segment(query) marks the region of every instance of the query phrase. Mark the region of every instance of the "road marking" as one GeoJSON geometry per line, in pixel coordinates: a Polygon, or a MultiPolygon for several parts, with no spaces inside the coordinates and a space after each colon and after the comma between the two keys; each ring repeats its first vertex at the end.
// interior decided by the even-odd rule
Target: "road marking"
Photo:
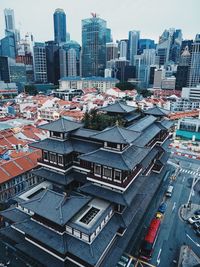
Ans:
{"type": "Polygon", "coordinates": [[[195,241],[187,234],[185,235],[198,247],[200,247],[200,244],[199,244],[195,241]]]}
{"type": "Polygon", "coordinates": [[[160,249],[157,257],[157,267],[160,263],[160,257],[162,250],[163,249],[160,249]]]}
{"type": "Polygon", "coordinates": [[[185,175],[182,180],[183,183],[185,180],[185,175]]]}
{"type": "Polygon", "coordinates": [[[176,207],[176,202],[175,201],[172,208],[172,212],[176,207]]]}

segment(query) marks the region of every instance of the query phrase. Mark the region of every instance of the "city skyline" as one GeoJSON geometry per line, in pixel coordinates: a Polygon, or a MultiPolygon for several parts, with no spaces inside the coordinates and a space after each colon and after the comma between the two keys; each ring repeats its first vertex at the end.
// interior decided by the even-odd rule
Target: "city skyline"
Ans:
{"type": "Polygon", "coordinates": [[[63,8],[67,16],[67,28],[71,35],[71,39],[75,40],[81,43],[81,20],[91,16],[90,12],[95,12],[100,15],[100,17],[106,20],[108,26],[112,31],[113,40],[119,39],[128,38],[128,31],[133,30],[139,30],[141,33],[141,38],[149,38],[153,39],[157,42],[164,29],[171,28],[178,28],[182,29],[184,39],[194,39],[196,34],[199,32],[198,25],[199,23],[198,12],[200,5],[199,0],[192,0],[189,11],[186,0],[168,1],[168,5],[164,7],[166,12],[163,12],[163,5],[162,1],[156,0],[149,1],[145,0],[135,0],[134,2],[130,0],[126,0],[116,5],[116,1],[112,0],[107,1],[106,5],[95,0],[85,0],[84,3],[77,3],[76,0],[71,3],[66,3],[62,0],[49,2],[45,0],[37,6],[36,2],[21,0],[19,6],[19,1],[7,0],[1,0],[0,19],[0,23],[2,26],[0,29],[0,36],[3,37],[5,28],[4,13],[3,14],[5,8],[9,8],[14,9],[15,17],[15,22],[16,28],[19,28],[23,37],[26,32],[32,32],[35,41],[45,41],[54,39],[53,28],[53,14],[56,8],[63,8]],[[33,21],[30,16],[28,10],[31,10],[31,13],[38,19],[33,21]],[[115,11],[113,14],[112,11],[114,6],[115,11]],[[47,27],[43,27],[43,25],[50,25],[47,27]],[[152,27],[149,29],[149,24],[152,27]],[[79,8],[77,11],[77,5],[79,8]]]}

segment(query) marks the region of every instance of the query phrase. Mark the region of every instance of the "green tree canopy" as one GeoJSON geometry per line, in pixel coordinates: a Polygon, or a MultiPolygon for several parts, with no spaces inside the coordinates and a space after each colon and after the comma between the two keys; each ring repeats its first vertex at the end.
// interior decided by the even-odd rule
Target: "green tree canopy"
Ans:
{"type": "Polygon", "coordinates": [[[98,110],[94,110],[94,109],[89,112],[86,112],[82,121],[84,123],[84,127],[87,128],[97,130],[102,130],[110,126],[110,127],[115,125],[124,126],[125,124],[125,122],[121,116],[112,116],[102,113],[96,111],[98,110]]]}
{"type": "Polygon", "coordinates": [[[131,90],[136,89],[136,86],[129,82],[120,82],[116,84],[116,87],[123,91],[127,90],[131,90]]]}
{"type": "Polygon", "coordinates": [[[34,86],[36,85],[25,85],[25,92],[30,95],[37,95],[38,93],[38,91],[36,87],[34,86]]]}

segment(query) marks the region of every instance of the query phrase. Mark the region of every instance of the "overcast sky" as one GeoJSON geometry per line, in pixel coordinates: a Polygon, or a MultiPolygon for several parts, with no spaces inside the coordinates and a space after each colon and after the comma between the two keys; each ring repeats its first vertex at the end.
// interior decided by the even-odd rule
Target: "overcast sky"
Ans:
{"type": "Polygon", "coordinates": [[[157,42],[159,37],[165,28],[181,28],[185,39],[195,38],[196,33],[200,32],[200,0],[0,0],[0,37],[2,38],[4,34],[5,25],[3,12],[4,8],[10,8],[14,9],[15,15],[15,20],[16,28],[20,28],[22,34],[32,31],[35,41],[45,41],[53,39],[53,13],[56,8],[63,8],[67,15],[67,31],[69,31],[71,35],[71,39],[81,42],[81,19],[89,17],[91,12],[95,12],[107,21],[107,26],[112,29],[112,33],[114,40],[118,39],[127,38],[129,30],[140,30],[141,34],[141,38],[152,38],[157,42]]]}

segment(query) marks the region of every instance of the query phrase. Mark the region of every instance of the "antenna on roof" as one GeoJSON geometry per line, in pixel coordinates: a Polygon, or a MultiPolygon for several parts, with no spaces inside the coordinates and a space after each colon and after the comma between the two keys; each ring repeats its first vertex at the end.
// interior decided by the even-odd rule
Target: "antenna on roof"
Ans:
{"type": "Polygon", "coordinates": [[[91,12],[92,17],[95,18],[99,17],[99,15],[97,13],[93,12],[91,12]]]}

